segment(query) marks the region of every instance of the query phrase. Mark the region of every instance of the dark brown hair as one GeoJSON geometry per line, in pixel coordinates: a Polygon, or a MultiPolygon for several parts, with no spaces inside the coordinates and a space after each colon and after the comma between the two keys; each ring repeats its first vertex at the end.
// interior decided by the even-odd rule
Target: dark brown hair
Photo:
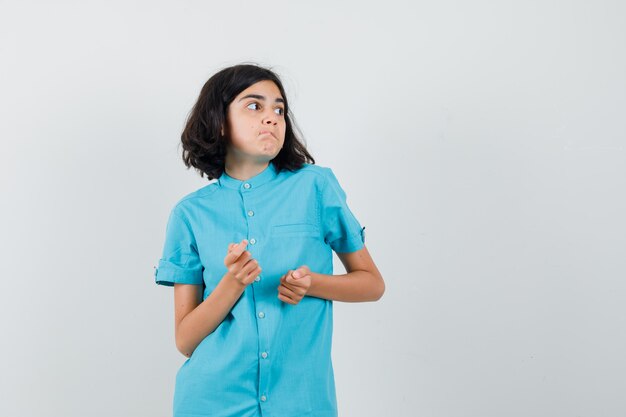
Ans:
{"type": "Polygon", "coordinates": [[[292,171],[299,169],[306,163],[315,163],[314,159],[307,150],[305,145],[301,140],[301,134],[293,120],[293,116],[289,109],[287,97],[279,77],[272,70],[252,64],[241,64],[225,68],[216,73],[205,83],[189,116],[181,136],[183,151],[182,157],[187,168],[194,167],[203,178],[206,173],[209,180],[220,177],[224,170],[226,151],[229,138],[221,135],[221,127],[226,125],[228,107],[238,94],[256,82],[267,80],[274,82],[278,88],[284,100],[286,128],[284,144],[277,156],[272,160],[278,171],[285,169],[292,171]]]}

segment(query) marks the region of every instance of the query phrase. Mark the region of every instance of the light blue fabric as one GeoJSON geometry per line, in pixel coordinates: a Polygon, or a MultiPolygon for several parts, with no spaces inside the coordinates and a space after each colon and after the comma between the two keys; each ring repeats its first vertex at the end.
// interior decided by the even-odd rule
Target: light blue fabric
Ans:
{"type": "Polygon", "coordinates": [[[224,321],[198,345],[190,358],[185,361],[177,373],[173,407],[175,417],[246,417],[250,416],[277,417],[305,416],[328,417],[337,415],[334,378],[331,360],[332,318],[332,301],[306,296],[296,305],[287,304],[277,299],[280,276],[305,264],[314,272],[333,275],[332,252],[354,252],[364,247],[364,230],[346,204],[346,196],[331,169],[309,164],[297,171],[278,171],[271,162],[264,171],[244,182],[223,174],[218,180],[181,199],[172,210],[167,226],[163,254],[155,273],[155,283],[168,286],[178,283],[205,285],[203,300],[209,295],[227,271],[223,261],[231,242],[250,241],[247,248],[263,269],[260,280],[248,286],[224,321]]]}

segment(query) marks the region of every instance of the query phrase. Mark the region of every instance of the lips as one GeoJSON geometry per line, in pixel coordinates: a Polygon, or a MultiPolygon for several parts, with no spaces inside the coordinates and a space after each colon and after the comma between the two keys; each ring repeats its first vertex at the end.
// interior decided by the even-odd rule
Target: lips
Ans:
{"type": "Polygon", "coordinates": [[[271,132],[269,131],[261,131],[259,134],[259,136],[270,135],[274,137],[276,136],[271,132]]]}

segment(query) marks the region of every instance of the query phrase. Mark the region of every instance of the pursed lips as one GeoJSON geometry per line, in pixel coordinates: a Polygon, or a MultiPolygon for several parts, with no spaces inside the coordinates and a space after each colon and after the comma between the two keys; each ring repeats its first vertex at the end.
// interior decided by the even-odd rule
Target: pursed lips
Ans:
{"type": "Polygon", "coordinates": [[[275,136],[272,132],[268,131],[261,131],[259,134],[259,136],[267,135],[268,134],[275,138],[275,136]]]}

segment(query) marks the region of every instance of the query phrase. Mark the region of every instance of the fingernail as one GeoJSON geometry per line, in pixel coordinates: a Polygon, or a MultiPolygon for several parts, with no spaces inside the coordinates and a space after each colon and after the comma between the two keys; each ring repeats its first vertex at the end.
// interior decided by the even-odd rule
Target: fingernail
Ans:
{"type": "Polygon", "coordinates": [[[301,275],[299,271],[295,271],[293,274],[294,277],[296,278],[300,278],[301,276],[301,275]]]}

